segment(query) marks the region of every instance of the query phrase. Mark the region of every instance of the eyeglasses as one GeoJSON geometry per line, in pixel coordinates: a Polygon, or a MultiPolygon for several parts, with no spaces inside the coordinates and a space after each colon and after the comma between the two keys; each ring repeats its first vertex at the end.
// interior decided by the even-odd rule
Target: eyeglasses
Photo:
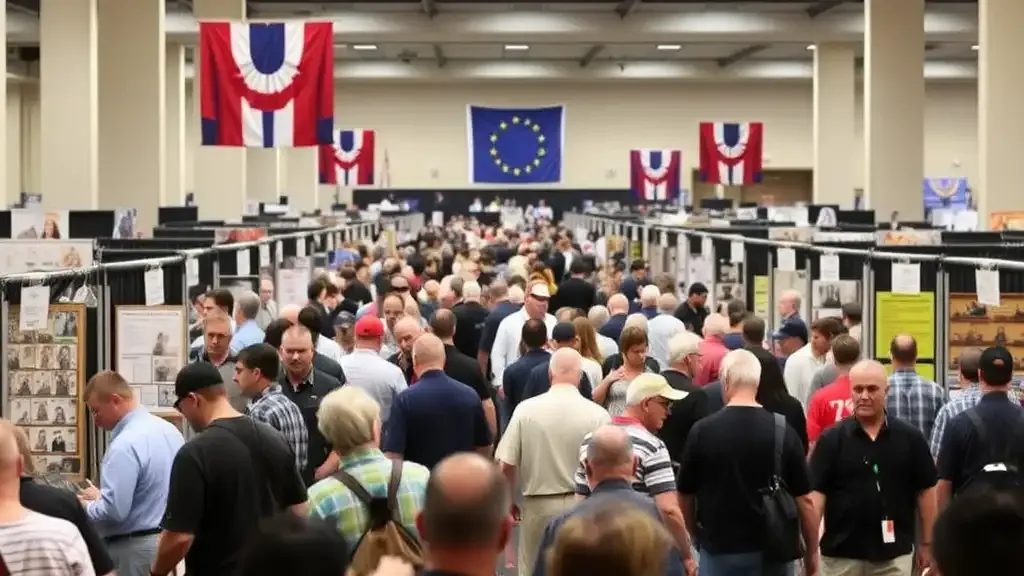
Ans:
{"type": "Polygon", "coordinates": [[[180,412],[180,406],[183,401],[194,395],[190,393],[185,396],[178,399],[174,402],[173,407],[180,412]]]}
{"type": "Polygon", "coordinates": [[[411,287],[405,286],[401,286],[397,287],[393,286],[391,288],[392,292],[404,293],[409,292],[410,288],[411,287]]]}

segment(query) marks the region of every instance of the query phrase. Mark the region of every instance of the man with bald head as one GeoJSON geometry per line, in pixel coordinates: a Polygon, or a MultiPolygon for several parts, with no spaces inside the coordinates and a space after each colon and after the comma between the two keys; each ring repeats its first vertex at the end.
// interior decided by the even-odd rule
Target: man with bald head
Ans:
{"type": "Polygon", "coordinates": [[[610,316],[606,322],[598,329],[598,333],[618,343],[618,341],[629,313],[629,301],[623,294],[616,294],[609,297],[607,306],[610,316]]]}
{"type": "Polygon", "coordinates": [[[38,513],[24,507],[20,500],[20,482],[25,470],[25,465],[16,440],[14,427],[9,421],[0,421],[0,556],[5,574],[22,574],[27,571],[56,576],[93,576],[95,573],[88,549],[78,529],[70,522],[38,513]]]}
{"type": "Polygon", "coordinates": [[[453,379],[444,372],[446,356],[444,343],[435,334],[422,334],[413,345],[413,369],[418,379],[417,383],[394,399],[382,449],[390,456],[415,462],[431,468],[448,455],[455,453],[474,450],[485,456],[491,455],[492,437],[479,395],[468,386],[453,379]]]}
{"type": "Polygon", "coordinates": [[[818,527],[823,512],[826,529],[820,540],[822,574],[893,574],[911,576],[916,535],[919,539],[918,568],[929,567],[932,526],[936,515],[936,469],[924,435],[911,423],[886,413],[886,393],[891,393],[885,367],[875,360],[864,360],[857,363],[849,373],[854,410],[853,417],[842,420],[823,432],[811,456],[812,498],[818,527]]]}
{"type": "Polygon", "coordinates": [[[503,476],[493,462],[479,455],[463,453],[450,456],[439,463],[433,471],[428,482],[423,507],[416,523],[421,538],[425,545],[426,568],[422,576],[490,576],[494,574],[495,558],[505,547],[511,537],[513,526],[508,513],[510,504],[509,489],[503,476]]]}
{"type": "Polygon", "coordinates": [[[490,313],[489,309],[482,304],[482,288],[475,280],[465,282],[462,291],[462,301],[451,309],[457,319],[454,344],[459,351],[471,358],[475,358],[479,350],[479,346],[486,320],[490,313]]]}
{"type": "Polygon", "coordinates": [[[780,295],[777,306],[777,310],[780,318],[780,325],[788,320],[795,320],[800,319],[800,312],[802,305],[802,296],[799,291],[790,289],[791,290],[784,290],[780,295]]]}
{"type": "MultiPolygon", "coordinates": [[[[570,510],[554,519],[546,526],[538,548],[536,565],[533,571],[534,576],[546,576],[546,552],[553,544],[559,528],[570,518],[590,515],[596,510],[615,503],[624,504],[640,509],[648,514],[659,523],[663,521],[657,508],[650,499],[634,491],[631,486],[637,464],[630,437],[622,427],[602,424],[593,434],[587,448],[585,461],[587,480],[591,490],[589,496],[570,510]]],[[[678,550],[673,547],[662,574],[682,576],[686,572],[678,550]]]]}
{"type": "Polygon", "coordinates": [[[423,332],[418,318],[407,315],[397,321],[393,330],[397,351],[387,359],[400,368],[407,382],[411,384],[416,380],[412,368],[412,347],[414,342],[423,332]]]}
{"type": "Polygon", "coordinates": [[[499,444],[496,456],[511,486],[515,486],[518,477],[524,495],[518,557],[518,566],[522,574],[531,571],[546,526],[552,519],[568,510],[575,502],[573,477],[578,461],[579,447],[585,436],[610,420],[607,411],[584,397],[579,391],[582,358],[574,348],[565,345],[552,354],[548,365],[535,368],[548,370],[551,386],[542,393],[521,402],[513,412],[507,429],[499,444]]]}
{"type": "Polygon", "coordinates": [[[930,438],[933,427],[939,413],[947,399],[946,391],[936,383],[921,376],[917,373],[918,350],[916,341],[911,334],[899,334],[892,339],[890,346],[890,356],[893,370],[888,379],[889,392],[887,399],[887,408],[889,415],[899,418],[917,427],[926,438],[930,438]]]}
{"type": "Polygon", "coordinates": [[[478,395],[483,406],[492,438],[497,432],[497,415],[493,398],[494,390],[485,380],[477,362],[472,358],[460,351],[456,346],[454,340],[457,336],[457,317],[454,310],[442,309],[435,312],[429,323],[430,332],[443,342],[445,355],[444,372],[453,379],[472,388],[478,395]]]}

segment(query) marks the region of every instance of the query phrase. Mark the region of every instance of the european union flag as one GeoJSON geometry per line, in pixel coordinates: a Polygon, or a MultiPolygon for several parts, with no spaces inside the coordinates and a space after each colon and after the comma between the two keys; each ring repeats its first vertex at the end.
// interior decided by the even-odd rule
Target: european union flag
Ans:
{"type": "Polygon", "coordinates": [[[564,135],[565,106],[538,108],[495,108],[470,106],[468,116],[469,127],[470,183],[498,183],[502,184],[553,183],[560,181],[564,135]]]}

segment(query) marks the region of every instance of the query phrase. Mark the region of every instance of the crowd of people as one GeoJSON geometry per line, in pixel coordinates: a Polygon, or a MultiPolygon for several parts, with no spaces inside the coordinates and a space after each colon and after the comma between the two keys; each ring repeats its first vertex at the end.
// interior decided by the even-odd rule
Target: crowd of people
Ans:
{"type": "Polygon", "coordinates": [[[786,291],[776,302],[782,321],[773,332],[738,299],[708,307],[708,287],[650,273],[645,262],[614,255],[601,262],[566,229],[542,221],[522,230],[483,227],[459,216],[447,226],[422,229],[415,244],[390,254],[384,247],[350,246],[356,257],[310,281],[306,306],[276,306],[272,280],[263,278],[259,292],[194,291],[196,317],[189,362],[174,379],[174,407],[188,423],[188,434],[140,406],[128,382],[114,371],[92,376],[83,397],[96,425],[112,433],[96,486],[53,487],[33,471],[21,429],[0,422],[0,554],[5,573],[167,575],[184,566],[185,575],[492,575],[497,565],[514,566],[520,574],[553,576],[758,575],[963,575],[1016,573],[1015,553],[1024,540],[1024,415],[1013,380],[1013,357],[1002,347],[964,351],[959,361],[962,391],[954,397],[919,372],[917,344],[909,334],[894,337],[884,365],[861,350],[861,309],[847,304],[838,318],[801,319],[801,293],[786,291]]]}

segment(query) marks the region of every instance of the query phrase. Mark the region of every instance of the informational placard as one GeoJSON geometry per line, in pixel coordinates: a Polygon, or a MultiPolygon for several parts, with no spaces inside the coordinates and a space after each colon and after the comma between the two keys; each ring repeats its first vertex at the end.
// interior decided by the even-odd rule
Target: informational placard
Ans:
{"type": "Polygon", "coordinates": [[[824,317],[842,317],[842,306],[849,303],[860,303],[861,298],[860,281],[850,280],[831,282],[816,280],[812,284],[812,321],[824,317]]]}
{"type": "Polygon", "coordinates": [[[984,348],[992,346],[1006,347],[1014,357],[1014,374],[1024,374],[1024,294],[1016,293],[1005,293],[1000,295],[1000,303],[996,306],[986,304],[980,301],[975,294],[951,294],[948,305],[949,317],[948,339],[949,343],[949,371],[959,370],[959,355],[967,348],[984,348]]]}
{"type": "Polygon", "coordinates": [[[5,273],[43,272],[92,266],[93,262],[93,240],[55,240],[43,242],[36,240],[0,240],[0,265],[5,273]]]}
{"type": "Polygon", "coordinates": [[[889,292],[877,292],[875,314],[876,329],[875,336],[875,358],[888,358],[892,339],[899,334],[908,334],[914,337],[917,343],[919,359],[935,359],[935,296],[933,292],[922,292],[916,295],[896,294],[889,292]]]}
{"type": "Polygon", "coordinates": [[[84,390],[85,352],[84,330],[85,306],[81,304],[50,304],[45,326],[38,330],[20,330],[20,306],[10,306],[8,318],[6,355],[4,359],[8,386],[5,397],[8,403],[7,410],[12,422],[24,432],[29,440],[29,450],[37,471],[42,474],[59,474],[80,479],[84,472],[84,406],[80,396],[84,390]]]}
{"type": "Polygon", "coordinates": [[[140,403],[151,411],[173,411],[175,398],[174,391],[174,381],[177,374],[186,361],[186,343],[187,327],[185,310],[179,306],[124,306],[116,306],[115,313],[116,355],[116,370],[130,385],[140,403]]]}
{"type": "Polygon", "coordinates": [[[312,274],[312,264],[310,259],[306,257],[288,257],[277,266],[275,288],[279,308],[293,304],[301,306],[305,305],[308,300],[307,290],[312,274]]]}
{"type": "Polygon", "coordinates": [[[26,209],[10,209],[11,229],[11,238],[35,240],[39,239],[50,240],[61,240],[69,237],[69,210],[61,210],[45,211],[40,208],[30,208],[26,209]]]}

